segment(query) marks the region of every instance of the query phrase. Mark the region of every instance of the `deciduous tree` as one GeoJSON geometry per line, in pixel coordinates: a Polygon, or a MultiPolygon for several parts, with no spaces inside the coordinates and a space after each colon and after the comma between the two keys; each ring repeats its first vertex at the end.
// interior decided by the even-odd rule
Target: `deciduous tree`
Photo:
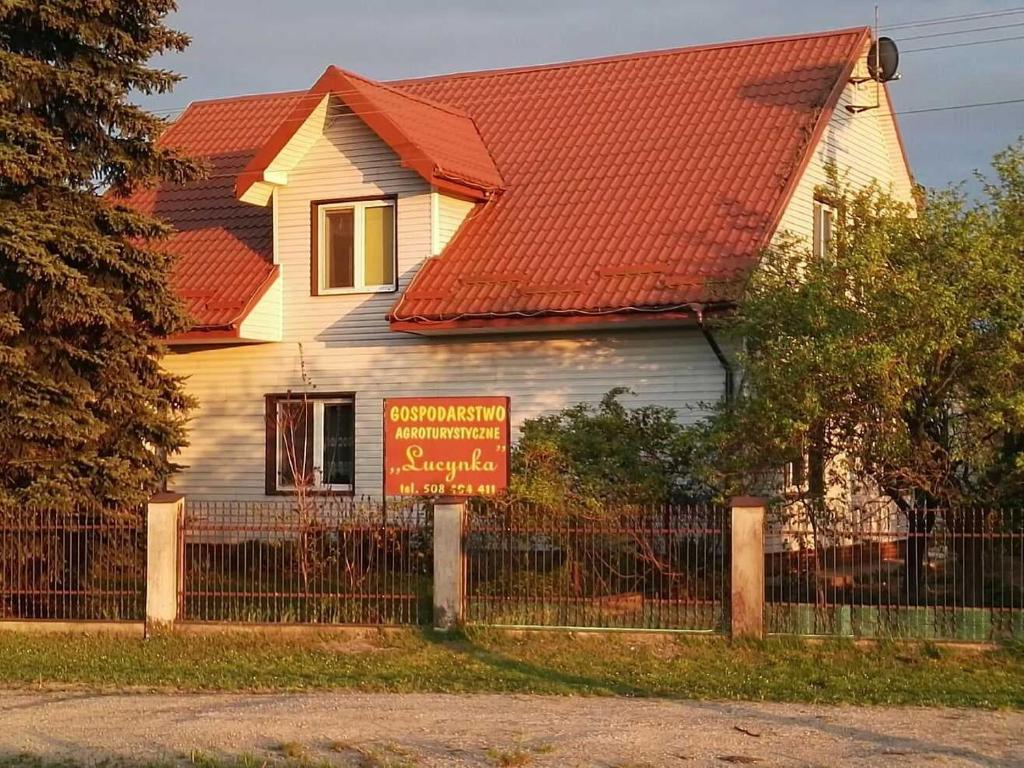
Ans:
{"type": "Polygon", "coordinates": [[[752,279],[741,308],[728,325],[744,346],[742,394],[715,422],[715,459],[723,483],[735,490],[748,489],[801,453],[811,456],[812,477],[807,492],[819,496],[828,481],[823,470],[841,459],[855,474],[911,513],[922,503],[956,505],[972,501],[991,503],[1024,499],[1024,193],[1024,143],[996,155],[993,179],[974,203],[958,190],[922,193],[918,206],[899,202],[876,187],[850,190],[838,177],[822,193],[830,197],[837,211],[833,246],[826,258],[812,259],[804,246],[791,242],[769,250],[752,279]]]}

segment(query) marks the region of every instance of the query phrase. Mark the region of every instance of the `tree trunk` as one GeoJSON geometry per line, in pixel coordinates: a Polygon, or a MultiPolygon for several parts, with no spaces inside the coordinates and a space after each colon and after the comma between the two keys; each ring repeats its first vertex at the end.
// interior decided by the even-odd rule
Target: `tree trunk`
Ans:
{"type": "MultiPolygon", "coordinates": [[[[959,513],[949,521],[953,531],[953,540],[956,544],[956,557],[963,593],[958,597],[963,606],[979,606],[984,604],[984,567],[985,557],[984,516],[980,510],[970,509],[959,513]]],[[[956,589],[955,582],[952,588],[956,589]]]]}
{"type": "Polygon", "coordinates": [[[906,557],[906,588],[908,603],[914,605],[921,603],[927,581],[926,568],[928,547],[935,520],[935,512],[930,507],[913,507],[906,509],[908,521],[908,535],[906,557]]]}

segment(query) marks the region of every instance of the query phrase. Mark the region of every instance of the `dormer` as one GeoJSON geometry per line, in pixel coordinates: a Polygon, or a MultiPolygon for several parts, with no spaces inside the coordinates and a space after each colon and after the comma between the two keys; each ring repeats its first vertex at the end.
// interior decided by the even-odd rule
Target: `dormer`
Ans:
{"type": "Polygon", "coordinates": [[[288,184],[288,174],[302,158],[314,140],[324,132],[332,96],[355,114],[395,152],[404,167],[413,170],[435,189],[474,200],[488,200],[503,188],[504,182],[471,117],[453,108],[421,97],[413,96],[332,66],[297,103],[275,132],[259,150],[237,180],[235,190],[238,200],[258,205],[267,205],[275,187],[288,184]]]}

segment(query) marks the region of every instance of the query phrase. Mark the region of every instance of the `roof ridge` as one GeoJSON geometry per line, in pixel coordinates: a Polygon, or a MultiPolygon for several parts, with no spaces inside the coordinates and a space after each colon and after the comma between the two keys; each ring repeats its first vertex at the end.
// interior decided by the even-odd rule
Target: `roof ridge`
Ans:
{"type": "MultiPolygon", "coordinates": [[[[462,117],[473,119],[471,115],[451,105],[403,90],[401,86],[444,80],[526,73],[536,71],[584,66],[628,60],[735,47],[744,47],[800,39],[809,39],[855,33],[870,29],[867,25],[863,25],[811,33],[802,33],[705,44],[698,44],[671,48],[655,49],[538,64],[479,70],[470,70],[387,80],[375,80],[345,68],[333,66],[348,75],[390,91],[462,117]]],[[[256,100],[301,96],[310,94],[307,88],[293,90],[256,93],[192,100],[185,107],[226,103],[237,101],[256,100]]]]}
{"type": "Polygon", "coordinates": [[[197,99],[190,102],[186,108],[191,106],[202,105],[226,103],[238,101],[253,100],[267,100],[275,98],[279,98],[299,96],[307,94],[309,88],[296,90],[246,94],[206,99],[197,99]]]}
{"type": "Polygon", "coordinates": [[[561,69],[639,59],[737,47],[747,47],[803,39],[812,39],[861,33],[872,28],[865,25],[851,27],[812,33],[801,33],[705,44],[700,44],[668,48],[639,51],[595,57],[560,61],[542,64],[515,66],[503,68],[465,71],[397,79],[381,82],[391,86],[410,86],[422,83],[446,80],[480,78],[503,75],[523,74],[539,71],[561,69]]]}
{"type": "Polygon", "coordinates": [[[426,106],[434,108],[465,119],[473,120],[472,116],[466,112],[455,107],[417,94],[410,93],[394,87],[390,81],[383,81],[372,79],[350,70],[334,66],[341,72],[348,76],[374,86],[379,87],[395,95],[416,101],[426,106]]]}

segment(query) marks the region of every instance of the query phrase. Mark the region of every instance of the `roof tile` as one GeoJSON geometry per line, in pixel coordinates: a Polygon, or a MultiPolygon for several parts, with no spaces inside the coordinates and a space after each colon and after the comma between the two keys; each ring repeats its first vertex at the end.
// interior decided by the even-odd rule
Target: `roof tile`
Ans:
{"type": "Polygon", "coordinates": [[[338,95],[422,175],[496,194],[468,219],[441,255],[427,260],[393,310],[392,321],[413,323],[470,318],[672,310],[694,302],[730,301],[777,221],[786,192],[847,68],[863,52],[870,30],[862,28],[821,34],[655,52],[531,68],[488,71],[380,84],[332,67],[310,91],[194,103],[160,140],[208,160],[210,179],[183,187],[167,185],[135,194],[129,202],[166,219],[178,229],[167,244],[179,258],[172,278],[200,328],[235,325],[273,275],[271,210],[238,202],[234,190],[294,128],[296,112],[313,109],[317,89],[338,95]]]}
{"type": "Polygon", "coordinates": [[[677,308],[692,302],[731,301],[777,220],[786,187],[807,148],[808,138],[842,75],[864,48],[868,31],[861,28],[830,33],[652,53],[528,69],[473,73],[392,83],[393,88],[452,105],[472,115],[507,184],[507,190],[466,223],[442,255],[427,261],[392,311],[394,321],[442,321],[475,317],[520,316],[677,308]],[[465,276],[501,272],[528,275],[528,279],[472,281],[465,276]],[[574,285],[572,290],[553,290],[562,283],[574,285]]]}
{"type": "Polygon", "coordinates": [[[248,306],[274,274],[272,243],[272,211],[238,202],[233,193],[235,178],[303,94],[301,92],[193,103],[163,135],[160,144],[176,147],[207,162],[208,178],[185,186],[167,184],[137,192],[125,202],[168,221],[177,231],[162,245],[177,256],[172,278],[176,292],[184,301],[196,328],[225,328],[241,321],[248,306]]]}

